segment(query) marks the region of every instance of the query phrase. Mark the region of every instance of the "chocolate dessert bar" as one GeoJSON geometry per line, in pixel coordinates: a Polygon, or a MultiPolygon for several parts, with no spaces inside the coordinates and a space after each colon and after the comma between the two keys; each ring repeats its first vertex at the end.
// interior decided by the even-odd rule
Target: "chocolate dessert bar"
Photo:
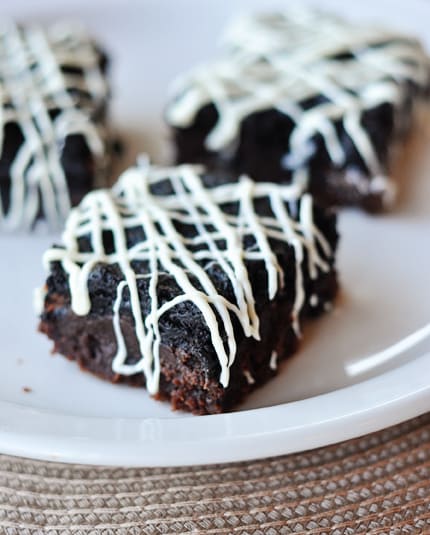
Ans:
{"type": "Polygon", "coordinates": [[[112,189],[92,192],[72,211],[67,221],[62,244],[48,250],[43,258],[49,274],[43,291],[40,330],[54,341],[54,350],[79,363],[81,367],[107,380],[145,386],[153,397],[170,401],[173,408],[191,411],[198,414],[222,412],[231,409],[249,392],[275,375],[278,363],[292,354],[296,347],[303,318],[320,314],[332,301],[338,288],[334,260],[337,239],[335,215],[328,210],[315,206],[309,193],[302,196],[299,186],[256,182],[245,176],[232,183],[225,177],[190,165],[167,168],[152,167],[143,162],[137,167],[126,171],[112,189]]]}
{"type": "Polygon", "coordinates": [[[10,23],[0,27],[0,135],[0,229],[30,229],[40,217],[45,217],[51,227],[59,227],[64,221],[71,207],[79,202],[85,193],[104,182],[108,173],[110,146],[106,126],[107,104],[109,92],[106,80],[107,57],[78,25],[56,24],[45,30],[35,26],[20,26],[10,23]]]}
{"type": "Polygon", "coordinates": [[[358,25],[331,15],[305,9],[298,9],[283,13],[272,13],[243,17],[229,27],[224,38],[224,48],[216,60],[198,67],[178,79],[172,87],[172,98],[166,110],[166,118],[172,129],[177,162],[196,162],[237,175],[245,172],[257,180],[301,183],[324,203],[331,205],[355,205],[370,211],[385,209],[395,198],[395,185],[389,175],[399,148],[404,145],[420,105],[429,103],[430,83],[430,60],[420,43],[413,38],[366,24],[358,25]]]}

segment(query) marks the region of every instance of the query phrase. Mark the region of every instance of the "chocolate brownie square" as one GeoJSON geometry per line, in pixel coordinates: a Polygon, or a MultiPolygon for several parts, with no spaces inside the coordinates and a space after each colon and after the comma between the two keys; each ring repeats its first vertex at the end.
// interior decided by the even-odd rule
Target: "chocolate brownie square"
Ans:
{"type": "Polygon", "coordinates": [[[235,174],[246,173],[257,180],[301,183],[325,204],[359,206],[369,211],[379,211],[389,206],[394,200],[396,187],[389,175],[398,148],[405,144],[420,105],[429,104],[430,88],[430,63],[428,55],[417,40],[399,33],[374,27],[368,24],[357,25],[332,15],[306,9],[298,9],[287,12],[246,16],[233,23],[226,33],[224,49],[215,61],[200,66],[179,78],[172,88],[172,98],[166,110],[166,118],[172,130],[177,162],[197,162],[235,174]]]}
{"type": "Polygon", "coordinates": [[[68,218],[62,244],[48,250],[43,258],[49,273],[43,292],[40,330],[54,341],[54,350],[79,363],[81,367],[107,380],[145,386],[153,397],[169,401],[174,409],[183,409],[199,414],[229,411],[249,392],[276,374],[277,364],[292,354],[297,346],[303,318],[320,314],[332,301],[338,288],[334,264],[337,237],[335,216],[329,210],[316,207],[309,193],[302,196],[298,186],[255,182],[246,176],[232,183],[227,177],[187,165],[164,169],[142,164],[125,172],[112,190],[101,190],[88,194],[68,218]]]}
{"type": "Polygon", "coordinates": [[[72,205],[76,205],[89,190],[105,182],[109,171],[111,147],[107,126],[107,107],[109,92],[106,77],[107,57],[79,25],[57,24],[45,29],[35,26],[21,26],[10,23],[0,28],[0,92],[2,96],[0,122],[1,141],[0,150],[0,229],[30,229],[40,217],[46,218],[51,227],[58,228],[62,225],[72,205]]]}

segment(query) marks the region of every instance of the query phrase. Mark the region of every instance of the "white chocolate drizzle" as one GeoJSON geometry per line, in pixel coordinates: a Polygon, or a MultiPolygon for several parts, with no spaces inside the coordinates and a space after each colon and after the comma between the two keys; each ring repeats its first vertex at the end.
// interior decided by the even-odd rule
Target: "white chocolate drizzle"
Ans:
{"type": "Polygon", "coordinates": [[[278,363],[278,353],[275,351],[273,351],[271,355],[270,361],[269,364],[270,369],[274,371],[277,369],[278,363]]]}
{"type": "Polygon", "coordinates": [[[403,355],[408,351],[424,341],[425,340],[430,338],[430,322],[423,327],[419,329],[392,345],[387,347],[381,351],[367,356],[352,362],[347,363],[345,366],[346,373],[350,376],[354,376],[366,373],[378,367],[403,355]]]}
{"type": "Polygon", "coordinates": [[[252,375],[249,370],[245,370],[244,369],[243,374],[248,384],[251,385],[255,384],[255,380],[253,376],[252,375]]]}
{"type": "Polygon", "coordinates": [[[335,16],[303,8],[284,13],[273,13],[241,17],[228,28],[224,40],[224,48],[219,58],[211,63],[201,65],[178,79],[173,85],[171,101],[166,111],[166,119],[173,127],[184,128],[192,126],[197,114],[205,105],[214,104],[218,115],[217,121],[205,140],[206,149],[212,151],[226,150],[238,142],[242,122],[247,116],[260,111],[274,109],[290,117],[294,124],[282,163],[286,170],[291,171],[293,180],[297,177],[298,170],[304,169],[315,152],[314,137],[320,135],[330,159],[337,169],[347,165],[345,150],[335,125],[340,123],[369,171],[356,177],[361,189],[365,188],[368,193],[389,188],[385,200],[390,203],[393,193],[387,184],[390,180],[362,120],[365,112],[386,103],[393,105],[397,134],[404,131],[411,125],[413,114],[408,108],[411,81],[421,94],[411,97],[417,101],[422,100],[430,85],[430,60],[418,41],[400,34],[365,25],[357,26],[335,16]],[[300,104],[311,99],[318,99],[306,108],[300,104]]]}
{"type": "Polygon", "coordinates": [[[160,371],[160,319],[167,311],[183,302],[193,303],[199,310],[210,333],[211,342],[221,367],[220,382],[223,386],[229,385],[229,371],[235,359],[237,348],[234,323],[238,321],[246,337],[260,338],[259,321],[248,266],[252,262],[264,263],[267,280],[267,298],[273,301],[284,286],[284,273],[273,248],[273,242],[286,243],[294,249],[296,288],[290,298],[293,303],[292,316],[295,328],[299,330],[299,315],[306,298],[303,286],[303,272],[307,271],[312,279],[329,270],[332,257],[331,247],[314,223],[312,198],[308,195],[301,196],[301,188],[296,185],[283,186],[269,183],[256,183],[244,176],[237,182],[206,189],[201,179],[201,167],[186,165],[170,168],[151,167],[144,159],[140,165],[125,172],[112,190],[93,191],[70,213],[63,236],[63,247],[49,249],[43,257],[47,270],[51,262],[60,262],[68,276],[72,311],[79,315],[88,315],[91,309],[91,299],[88,288],[88,277],[97,263],[114,264],[120,268],[123,278],[118,285],[113,310],[113,323],[117,344],[113,365],[114,372],[122,375],[145,374],[148,391],[153,394],[158,391],[160,371]],[[134,364],[127,363],[128,353],[121,327],[121,307],[126,289],[129,297],[141,358],[134,364]],[[235,298],[230,301],[218,292],[207,271],[214,263],[226,274],[235,298]],[[169,301],[160,303],[157,293],[159,278],[166,275],[173,278],[181,293],[169,301]],[[146,278],[150,309],[144,318],[140,303],[139,282],[146,278]],[[140,228],[143,236],[139,242],[128,246],[127,230],[140,228]],[[170,183],[171,193],[163,195],[154,193],[154,184],[170,183]],[[113,236],[113,251],[106,252],[103,235],[108,230],[113,236]],[[82,237],[90,240],[92,252],[83,252],[79,244],[82,237]],[[187,237],[177,230],[177,224],[190,226],[195,230],[187,237]],[[270,207],[267,213],[259,214],[254,203],[260,200],[270,207]],[[135,270],[135,261],[143,261],[147,267],[143,271],[135,270]],[[288,207],[293,204],[299,205],[296,215],[291,215],[288,207]],[[235,211],[225,211],[224,206],[235,203],[235,211]]]}
{"type": "Polygon", "coordinates": [[[317,307],[319,303],[319,299],[317,295],[316,294],[312,294],[310,297],[309,302],[310,306],[313,307],[317,307]]]}
{"type": "Polygon", "coordinates": [[[42,211],[51,227],[59,227],[69,213],[71,201],[65,174],[61,161],[62,150],[68,136],[77,134],[83,137],[94,157],[95,181],[103,174],[105,165],[105,132],[100,120],[96,120],[91,116],[104,106],[108,92],[104,76],[100,67],[100,54],[80,26],[58,24],[45,31],[37,27],[19,27],[11,22],[0,26],[0,161],[3,157],[6,124],[15,124],[21,132],[23,140],[10,167],[10,190],[7,201],[9,206],[6,213],[0,201],[0,228],[7,229],[30,228],[42,211]],[[69,68],[66,73],[61,68],[69,68]]]}

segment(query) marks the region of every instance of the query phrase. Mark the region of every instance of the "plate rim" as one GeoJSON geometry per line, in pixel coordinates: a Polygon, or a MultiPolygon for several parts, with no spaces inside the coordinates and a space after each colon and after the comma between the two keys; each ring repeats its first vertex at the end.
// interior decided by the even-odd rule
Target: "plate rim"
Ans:
{"type": "MultiPolygon", "coordinates": [[[[418,353],[411,361],[392,370],[349,386],[300,400],[272,406],[213,416],[185,416],[177,418],[107,418],[91,416],[78,416],[0,400],[0,453],[47,461],[114,466],[186,466],[241,461],[298,452],[353,438],[394,425],[430,410],[430,353],[418,353]],[[192,426],[207,430],[207,436],[200,440],[186,441],[188,429],[192,426]]],[[[51,16],[51,2],[45,0],[38,7],[42,17],[51,16]]],[[[16,9],[10,9],[28,17],[26,0],[19,0],[16,9]]],[[[410,17],[424,5],[415,1],[410,10],[410,17]]],[[[337,2],[334,10],[343,13],[342,3],[337,2]]],[[[56,6],[62,11],[67,3],[56,6]]],[[[425,39],[424,31],[418,34],[421,39],[425,39]]],[[[374,13],[371,9],[367,9],[367,16],[374,13]]]]}
{"type": "Polygon", "coordinates": [[[5,454],[41,460],[78,464],[133,467],[150,467],[187,466],[245,461],[300,452],[355,438],[390,426],[420,415],[430,409],[430,383],[427,379],[430,368],[430,353],[424,353],[405,364],[372,378],[323,394],[283,404],[216,415],[198,416],[185,416],[177,418],[112,418],[74,415],[34,408],[0,400],[0,451],[5,454]]]}

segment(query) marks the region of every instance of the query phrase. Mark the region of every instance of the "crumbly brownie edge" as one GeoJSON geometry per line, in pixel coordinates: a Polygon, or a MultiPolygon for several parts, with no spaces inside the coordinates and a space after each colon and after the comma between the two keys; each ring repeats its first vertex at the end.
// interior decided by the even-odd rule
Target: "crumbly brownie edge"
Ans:
{"type": "MultiPolygon", "coordinates": [[[[294,353],[299,342],[291,324],[291,303],[284,301],[283,303],[269,302],[261,315],[261,342],[246,338],[239,347],[235,362],[231,369],[231,379],[228,387],[224,388],[219,382],[218,375],[209,373],[202,363],[202,368],[189,365],[190,356],[180,349],[163,345],[160,352],[160,363],[161,367],[159,391],[152,397],[156,399],[169,401],[173,409],[189,411],[195,414],[213,414],[230,410],[246,397],[252,391],[277,374],[278,365],[294,353]]],[[[71,311],[63,296],[51,295],[38,329],[54,341],[53,352],[61,354],[78,363],[81,368],[113,383],[122,383],[141,387],[145,387],[145,378],[143,374],[128,376],[115,374],[112,369],[112,362],[116,349],[116,342],[112,326],[112,316],[97,316],[92,317],[78,316],[71,311]]],[[[337,290],[336,272],[333,270],[320,276],[313,284],[312,292],[319,297],[320,306],[311,308],[309,305],[303,309],[303,316],[314,316],[323,311],[323,304],[333,300],[337,290]]],[[[131,321],[124,319],[121,324],[127,346],[133,352],[139,352],[131,321]]]]}

